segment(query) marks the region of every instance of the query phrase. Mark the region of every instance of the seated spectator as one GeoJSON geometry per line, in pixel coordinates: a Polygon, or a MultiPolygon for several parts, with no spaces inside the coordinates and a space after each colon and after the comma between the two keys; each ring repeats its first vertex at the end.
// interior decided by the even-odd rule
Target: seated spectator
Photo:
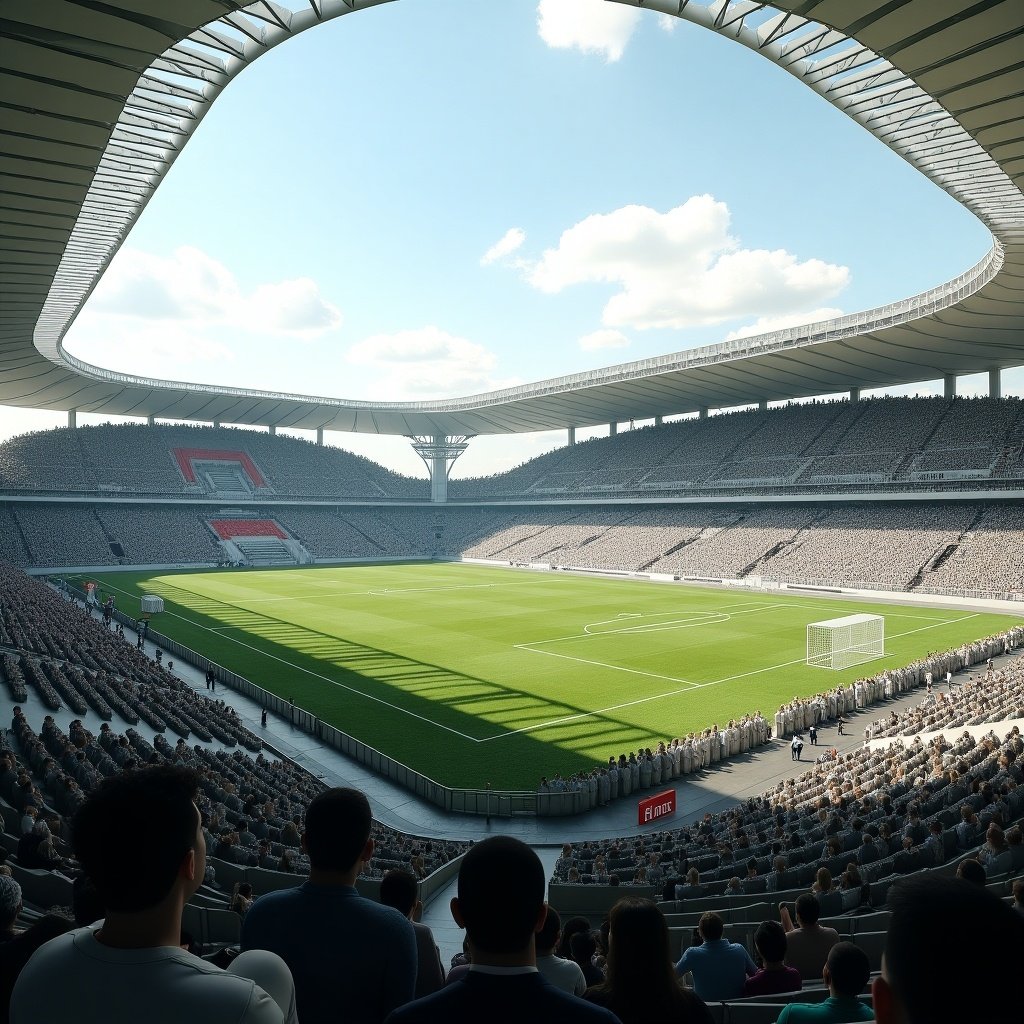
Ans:
{"type": "Polygon", "coordinates": [[[583,932],[590,933],[591,927],[588,918],[576,916],[571,918],[563,924],[560,939],[555,949],[555,955],[565,959],[573,958],[571,951],[571,939],[575,934],[583,932]]]}
{"type": "Polygon", "coordinates": [[[1013,901],[1012,905],[1014,909],[1024,917],[1024,879],[1016,879],[1013,883],[1013,901]]]}
{"type": "Polygon", "coordinates": [[[698,869],[692,867],[686,874],[686,880],[684,884],[675,886],[675,899],[679,901],[699,897],[702,892],[700,884],[700,877],[698,869]]]}
{"type": "Polygon", "coordinates": [[[244,917],[253,902],[253,890],[251,884],[244,882],[240,882],[234,884],[232,897],[229,909],[237,913],[240,917],[244,917]]]}
{"type": "MultiPolygon", "coordinates": [[[[458,877],[458,893],[450,905],[457,926],[465,928],[472,960],[466,976],[435,993],[393,1011],[386,1024],[507,1024],[549,1021],[565,1024],[615,1024],[616,1018],[606,1010],[588,1004],[550,985],[536,969],[535,935],[543,926],[547,909],[544,903],[545,873],[538,856],[523,843],[510,837],[496,836],[475,844],[463,858],[458,877]]],[[[340,1003],[335,1002],[333,1020],[338,1021],[340,1003]]]]}
{"type": "Polygon", "coordinates": [[[982,888],[986,886],[987,879],[984,868],[977,859],[971,858],[966,858],[958,864],[956,877],[966,881],[982,888]]]}
{"type": "Polygon", "coordinates": [[[692,975],[694,992],[703,1000],[723,1000],[736,998],[741,994],[746,978],[757,973],[756,966],[743,946],[724,938],[724,923],[720,915],[709,911],[701,916],[698,926],[702,944],[687,948],[676,965],[676,974],[681,976],[688,972],[692,975]]]}
{"type": "Polygon", "coordinates": [[[787,936],[787,947],[785,963],[798,971],[804,981],[817,981],[822,975],[829,951],[839,939],[836,929],[819,926],[820,906],[817,897],[810,893],[803,893],[797,899],[795,905],[796,920],[795,925],[785,904],[780,905],[780,919],[787,936]]]}
{"type": "Polygon", "coordinates": [[[22,930],[17,927],[17,920],[22,910],[22,892],[20,884],[10,875],[1,875],[0,880],[0,943],[8,942],[20,934],[22,930]]]}
{"type": "Polygon", "coordinates": [[[785,965],[787,942],[786,932],[780,923],[773,921],[764,921],[759,926],[754,936],[754,944],[763,962],[763,968],[745,981],[741,994],[745,997],[752,996],[770,995],[785,992],[799,991],[802,987],[802,979],[798,970],[785,965]]]}
{"type": "Polygon", "coordinates": [[[1021,1017],[1020,992],[1020,966],[1024,959],[1024,919],[991,893],[963,881],[924,874],[897,882],[889,891],[887,900],[890,916],[881,973],[872,983],[873,1009],[878,1024],[930,1024],[937,1021],[963,1022],[978,1020],[990,1024],[1019,1024],[1021,1017]],[[951,956],[951,923],[970,922],[970,938],[956,944],[955,956],[951,956]],[[949,967],[937,981],[936,966],[945,964],[949,967]]]}
{"type": "Polygon", "coordinates": [[[819,867],[815,875],[815,880],[812,886],[811,891],[816,894],[825,894],[833,891],[833,881],[831,873],[826,867],[819,867]]]}
{"type": "Polygon", "coordinates": [[[587,987],[582,969],[572,959],[565,959],[555,956],[554,950],[559,941],[561,933],[561,921],[557,911],[549,905],[544,926],[537,932],[535,941],[537,969],[548,982],[563,991],[578,996],[582,996],[587,987]]]}
{"type": "Polygon", "coordinates": [[[587,990],[586,1000],[609,1008],[623,1024],[650,1024],[656,1020],[677,1024],[710,1024],[712,1018],[701,998],[682,987],[676,977],[671,961],[667,923],[659,908],[649,900],[631,897],[620,900],[612,909],[609,920],[610,940],[607,961],[607,978],[603,983],[587,990]]]}
{"type": "Polygon", "coordinates": [[[1015,825],[1006,831],[1005,836],[1011,855],[1011,870],[1015,872],[1024,868],[1024,833],[1020,825],[1015,825]]]}
{"type": "Polygon", "coordinates": [[[380,902],[399,911],[412,923],[417,943],[417,968],[415,998],[420,998],[439,990],[445,984],[445,975],[438,947],[430,928],[418,920],[422,915],[422,904],[418,897],[418,881],[410,872],[401,869],[388,871],[382,880],[380,890],[380,902]]]}
{"type": "Polygon", "coordinates": [[[866,953],[851,942],[842,941],[835,944],[829,951],[822,977],[829,990],[829,997],[821,1003],[790,1003],[784,1007],[777,1020],[777,1024],[846,1024],[846,1022],[869,1021],[875,1019],[872,1008],[857,998],[867,984],[871,973],[869,960],[866,953]]]}
{"type": "Polygon", "coordinates": [[[10,1014],[11,1024],[79,1024],[83,1021],[101,1021],[113,1024],[139,1020],[141,999],[148,1024],[243,1022],[250,1024],[295,1023],[294,985],[281,959],[265,953],[238,956],[227,972],[178,948],[183,907],[202,882],[206,847],[196,804],[199,776],[187,768],[159,766],[106,778],[90,795],[73,822],[73,846],[77,859],[97,890],[105,911],[105,920],[54,938],[34,953],[14,986],[10,1014]]]}
{"type": "Polygon", "coordinates": [[[999,875],[1011,870],[1013,858],[1003,831],[997,824],[993,823],[988,826],[986,837],[986,843],[979,852],[978,859],[985,869],[986,875],[992,877],[999,875]]]}
{"type": "Polygon", "coordinates": [[[576,932],[570,939],[570,947],[571,959],[579,965],[583,973],[588,988],[603,983],[605,977],[603,973],[594,962],[597,951],[597,942],[593,933],[589,930],[576,932]]]}

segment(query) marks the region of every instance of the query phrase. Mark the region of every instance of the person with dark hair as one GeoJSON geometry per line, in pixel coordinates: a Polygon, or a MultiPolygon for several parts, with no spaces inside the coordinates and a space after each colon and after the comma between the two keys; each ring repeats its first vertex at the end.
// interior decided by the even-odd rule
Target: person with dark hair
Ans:
{"type": "Polygon", "coordinates": [[[586,990],[587,985],[582,969],[571,959],[564,959],[555,955],[554,950],[561,936],[561,921],[558,912],[549,905],[544,925],[536,934],[535,944],[537,969],[549,983],[564,991],[581,997],[586,990]]]}
{"type": "Polygon", "coordinates": [[[710,1024],[712,1017],[702,998],[681,986],[671,960],[667,922],[659,908],[649,900],[628,896],[618,901],[612,909],[609,921],[610,938],[606,978],[603,983],[587,990],[585,999],[611,1009],[623,1024],[649,1024],[654,1020],[668,1024],[710,1024]]]}
{"type": "Polygon", "coordinates": [[[829,990],[829,997],[820,1003],[790,1003],[784,1007],[775,1024],[846,1024],[850,1022],[874,1020],[874,1014],[872,1008],[857,998],[867,985],[871,973],[869,959],[864,951],[849,941],[840,941],[830,949],[822,974],[823,981],[829,990]]]}
{"type": "Polygon", "coordinates": [[[973,858],[966,858],[957,865],[956,877],[966,881],[981,888],[985,887],[987,883],[987,877],[984,868],[978,860],[973,858]]]}
{"type": "Polygon", "coordinates": [[[780,904],[780,917],[787,939],[786,965],[797,970],[804,981],[816,981],[821,977],[829,950],[840,940],[836,929],[819,926],[820,903],[813,893],[802,893],[795,902],[795,925],[785,904],[780,904]]]}
{"type": "Polygon", "coordinates": [[[555,948],[555,955],[565,959],[575,959],[571,952],[571,937],[579,932],[591,932],[590,922],[586,917],[574,916],[566,921],[562,926],[560,938],[555,948]]]}
{"type": "Polygon", "coordinates": [[[799,971],[791,967],[787,967],[784,962],[787,948],[787,939],[785,931],[780,923],[768,920],[760,924],[754,935],[754,943],[764,965],[756,974],[748,978],[743,987],[742,996],[758,996],[797,991],[802,988],[802,980],[799,971]]]}
{"type": "Polygon", "coordinates": [[[373,855],[372,816],[368,798],[356,789],[334,788],[319,793],[308,806],[300,843],[310,862],[310,879],[296,888],[271,892],[257,899],[243,919],[242,949],[268,949],[280,955],[293,971],[301,1024],[335,1024],[341,1018],[348,1024],[380,1024],[390,1011],[410,1001],[415,993],[417,954],[415,933],[409,920],[400,912],[362,897],[355,888],[355,880],[373,855]]]}
{"type": "Polygon", "coordinates": [[[681,976],[688,972],[692,975],[694,992],[703,1000],[724,1000],[736,998],[740,995],[747,977],[757,973],[756,966],[743,946],[724,938],[724,922],[719,914],[712,912],[702,914],[697,927],[703,943],[687,948],[676,965],[676,973],[681,976]]]}
{"type": "Polygon", "coordinates": [[[381,882],[379,902],[400,911],[412,924],[417,942],[417,968],[415,998],[420,998],[439,990],[445,983],[445,974],[441,960],[440,952],[430,928],[420,922],[423,907],[419,897],[419,883],[411,872],[400,869],[387,871],[381,882]]]}
{"type": "Polygon", "coordinates": [[[72,843],[76,857],[94,887],[105,919],[54,938],[34,953],[15,984],[10,1007],[11,1024],[78,1024],[84,1020],[118,1024],[145,1017],[147,1024],[220,1024],[225,1021],[249,1024],[295,1024],[295,993],[290,973],[279,957],[263,952],[242,955],[225,971],[180,949],[182,909],[203,881],[206,847],[197,805],[198,775],[190,769],[163,765],[111,776],[94,789],[73,819],[72,843]]]}
{"type": "MultiPolygon", "coordinates": [[[[472,963],[464,977],[436,993],[393,1011],[387,1024],[515,1024],[556,1021],[560,1024],[616,1024],[616,1018],[609,1011],[590,1005],[552,986],[536,969],[535,935],[544,925],[547,909],[544,902],[545,872],[537,855],[520,840],[498,835],[473,845],[460,865],[456,895],[450,903],[455,924],[466,930],[472,963]]],[[[335,1019],[349,1020],[340,1013],[335,1019]]]]}
{"type": "Polygon", "coordinates": [[[580,967],[588,988],[604,982],[604,973],[593,963],[597,952],[597,941],[593,932],[589,930],[575,932],[570,938],[570,957],[580,967]]]}
{"type": "Polygon", "coordinates": [[[987,1024],[1020,1024],[1020,969],[1024,959],[1024,919],[992,893],[961,880],[923,874],[896,882],[886,895],[890,917],[880,975],[872,982],[873,1010],[878,1024],[930,1024],[937,1021],[960,1022],[982,1020],[987,1024]],[[952,951],[950,945],[950,922],[969,922],[973,941],[958,942],[952,951]],[[948,967],[937,977],[937,967],[948,967]]]}

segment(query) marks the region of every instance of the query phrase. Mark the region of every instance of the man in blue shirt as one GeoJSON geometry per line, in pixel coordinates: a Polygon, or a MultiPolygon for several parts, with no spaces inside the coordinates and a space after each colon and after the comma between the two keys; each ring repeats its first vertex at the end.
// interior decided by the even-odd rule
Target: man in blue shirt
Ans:
{"type": "Polygon", "coordinates": [[[355,888],[355,879],[373,854],[374,844],[370,837],[372,814],[365,795],[354,789],[333,788],[318,795],[307,808],[301,844],[311,864],[309,880],[297,888],[270,893],[258,899],[246,913],[242,931],[242,948],[274,951],[290,966],[295,982],[298,1016],[302,1024],[380,1024],[391,1011],[414,998],[417,969],[417,947],[412,923],[398,911],[363,898],[355,888]]]}
{"type": "Polygon", "coordinates": [[[692,975],[694,992],[705,1001],[717,1001],[738,998],[741,994],[747,976],[752,976],[757,972],[757,968],[745,948],[724,938],[724,921],[718,914],[711,912],[702,915],[698,927],[703,941],[701,945],[688,948],[675,966],[679,977],[688,972],[692,975]]]}
{"type": "Polygon", "coordinates": [[[851,942],[843,941],[834,945],[830,951],[823,972],[823,979],[830,992],[829,998],[819,1003],[790,1003],[783,1009],[775,1024],[848,1024],[848,1022],[869,1021],[874,1019],[874,1010],[856,997],[866,988],[871,971],[867,954],[851,942]]]}

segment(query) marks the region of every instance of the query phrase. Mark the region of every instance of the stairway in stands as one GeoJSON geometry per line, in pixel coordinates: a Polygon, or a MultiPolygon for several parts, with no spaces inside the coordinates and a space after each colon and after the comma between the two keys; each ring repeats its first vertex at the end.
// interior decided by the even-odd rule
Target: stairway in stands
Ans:
{"type": "Polygon", "coordinates": [[[233,537],[233,542],[243,553],[249,565],[276,566],[294,565],[298,564],[296,559],[281,539],[273,537],[233,537]]]}

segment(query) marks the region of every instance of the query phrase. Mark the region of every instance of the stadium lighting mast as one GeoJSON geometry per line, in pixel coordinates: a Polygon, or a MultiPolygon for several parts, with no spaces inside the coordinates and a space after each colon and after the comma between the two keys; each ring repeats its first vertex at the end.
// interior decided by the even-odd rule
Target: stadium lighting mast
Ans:
{"type": "Polygon", "coordinates": [[[447,501],[447,488],[449,475],[454,464],[465,450],[474,435],[463,435],[449,436],[441,434],[410,436],[413,448],[425,463],[430,477],[432,502],[443,503],[447,501]]]}

